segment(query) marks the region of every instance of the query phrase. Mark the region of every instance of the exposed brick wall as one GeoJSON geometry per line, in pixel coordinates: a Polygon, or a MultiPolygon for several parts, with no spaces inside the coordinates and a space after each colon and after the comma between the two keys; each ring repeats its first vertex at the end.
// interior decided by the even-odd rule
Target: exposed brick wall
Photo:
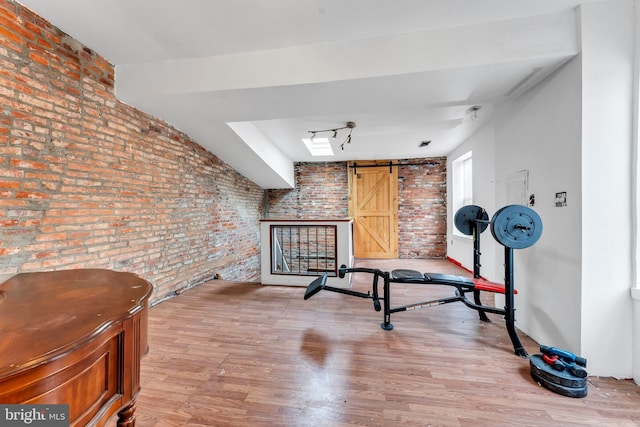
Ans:
{"type": "Polygon", "coordinates": [[[442,258],[446,256],[446,157],[424,159],[404,159],[399,163],[416,164],[399,166],[398,174],[399,184],[399,203],[398,221],[399,225],[398,236],[399,258],[442,258]]]}
{"type": "Polygon", "coordinates": [[[347,166],[346,162],[320,162],[318,163],[296,163],[294,170],[295,188],[290,190],[268,190],[268,200],[267,217],[272,218],[305,219],[339,219],[348,217],[348,189],[347,166]]]}
{"type": "Polygon", "coordinates": [[[169,125],[116,100],[113,91],[114,77],[112,65],[93,52],[15,2],[0,0],[0,219],[0,282],[19,272],[39,271],[69,268],[107,268],[139,274],[156,286],[152,300],[157,301],[176,291],[199,283],[217,273],[230,280],[259,280],[259,221],[262,213],[263,191],[189,138],[169,125]]]}
{"type": "MultiPolygon", "coordinates": [[[[405,164],[417,164],[399,166],[398,213],[399,230],[398,234],[399,258],[443,258],[446,254],[446,157],[424,159],[403,159],[398,162],[405,164]]],[[[343,218],[348,216],[348,190],[347,165],[343,162],[333,163],[298,163],[295,167],[295,190],[268,190],[268,215],[272,218],[343,218]]]]}

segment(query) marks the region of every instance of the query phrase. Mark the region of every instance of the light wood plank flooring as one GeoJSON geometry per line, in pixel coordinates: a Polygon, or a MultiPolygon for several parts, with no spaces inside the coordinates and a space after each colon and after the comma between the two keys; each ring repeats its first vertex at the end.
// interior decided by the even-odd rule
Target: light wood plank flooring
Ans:
{"type": "MultiPolygon", "coordinates": [[[[492,323],[479,322],[476,312],[458,303],[392,314],[393,332],[381,330],[382,313],[374,311],[370,300],[325,291],[304,302],[304,288],[272,286],[214,280],[151,308],[149,323],[149,352],[142,361],[142,389],[137,402],[137,426],[485,426],[580,426],[591,425],[640,426],[640,388],[631,381],[589,377],[589,395],[581,400],[558,395],[537,385],[530,376],[528,360],[515,356],[502,319],[491,314],[492,323]]],[[[393,284],[392,304],[398,305],[452,294],[454,288],[393,284]]],[[[385,269],[404,268],[469,275],[446,261],[377,260],[358,264],[385,269]]],[[[356,275],[354,289],[370,289],[370,275],[356,275]]],[[[538,353],[538,344],[521,333],[522,342],[529,353],[538,353]]]]}

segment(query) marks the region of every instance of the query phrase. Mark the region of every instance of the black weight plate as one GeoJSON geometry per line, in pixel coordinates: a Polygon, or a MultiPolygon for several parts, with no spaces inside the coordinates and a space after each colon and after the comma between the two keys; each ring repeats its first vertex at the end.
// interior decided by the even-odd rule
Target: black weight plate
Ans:
{"type": "Polygon", "coordinates": [[[454,217],[454,223],[457,229],[462,233],[466,235],[473,235],[475,223],[476,220],[487,221],[480,223],[480,233],[485,231],[489,224],[489,217],[486,211],[477,205],[467,205],[459,208],[454,217]]]}
{"type": "Polygon", "coordinates": [[[501,244],[506,247],[516,249],[521,249],[529,247],[536,243],[541,236],[542,232],[542,222],[539,216],[534,210],[522,205],[509,205],[502,208],[495,213],[491,221],[491,231],[495,239],[501,244]]]}
{"type": "Polygon", "coordinates": [[[545,362],[540,354],[530,356],[530,370],[532,375],[535,375],[539,378],[543,379],[547,382],[569,388],[582,388],[587,386],[587,378],[574,376],[568,371],[558,371],[545,362]]]}
{"type": "Polygon", "coordinates": [[[534,380],[543,387],[556,393],[564,396],[576,398],[581,398],[587,396],[588,392],[588,386],[586,385],[582,387],[567,387],[560,384],[555,383],[537,375],[532,370],[531,375],[534,380]]]}

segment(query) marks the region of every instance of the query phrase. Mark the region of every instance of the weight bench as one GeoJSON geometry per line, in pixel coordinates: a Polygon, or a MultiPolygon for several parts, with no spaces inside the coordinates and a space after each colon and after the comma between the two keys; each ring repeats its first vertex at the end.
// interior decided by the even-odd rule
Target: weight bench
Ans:
{"type": "Polygon", "coordinates": [[[520,205],[508,205],[498,210],[490,221],[485,210],[475,205],[466,205],[457,211],[454,218],[455,227],[463,234],[473,236],[474,246],[474,278],[438,273],[423,273],[413,270],[398,269],[390,272],[367,268],[348,268],[343,264],[338,271],[339,278],[344,278],[347,273],[368,273],[373,275],[372,291],[365,293],[326,285],[327,278],[326,274],[316,279],[307,287],[304,298],[305,300],[324,290],[365,298],[373,299],[374,309],[380,312],[384,307],[384,321],[380,326],[387,331],[393,329],[390,319],[392,313],[455,302],[461,302],[470,308],[479,312],[480,320],[489,322],[486,312],[504,316],[507,330],[517,356],[527,357],[527,353],[520,341],[515,328],[514,273],[514,261],[513,250],[527,248],[535,244],[542,234],[542,223],[538,214],[530,208],[520,205]],[[390,297],[390,289],[391,283],[417,284],[451,286],[456,289],[453,296],[391,308],[390,297]],[[482,279],[480,273],[480,235],[490,224],[493,237],[504,247],[504,285],[482,279]],[[491,306],[482,305],[480,296],[481,291],[505,294],[505,307],[501,309],[491,306]],[[379,297],[378,284],[381,278],[383,282],[383,296],[379,297]],[[468,297],[469,293],[473,293],[473,302],[468,297]],[[380,303],[381,299],[385,303],[383,308],[380,303]]]}
{"type": "MultiPolygon", "coordinates": [[[[432,273],[421,273],[414,270],[399,269],[397,270],[392,270],[389,278],[391,283],[406,283],[436,285],[452,286],[456,288],[456,296],[451,298],[447,298],[444,303],[460,301],[469,307],[478,311],[481,321],[490,322],[489,318],[485,315],[487,311],[492,312],[491,307],[483,306],[480,297],[480,291],[505,294],[505,285],[478,278],[470,278],[462,276],[450,274],[432,273]],[[475,295],[473,304],[465,295],[471,291],[475,295]]],[[[517,294],[516,289],[513,294],[517,294]]]]}
{"type": "Polygon", "coordinates": [[[505,316],[506,327],[514,348],[515,354],[525,358],[527,354],[520,341],[515,328],[514,305],[513,295],[517,293],[509,283],[503,284],[488,281],[483,279],[471,278],[451,274],[431,273],[423,273],[413,270],[399,269],[387,272],[378,269],[364,268],[348,268],[344,265],[339,268],[339,277],[344,278],[347,273],[367,273],[373,275],[372,291],[365,293],[326,285],[327,278],[326,274],[316,278],[307,288],[303,299],[307,300],[322,290],[325,290],[365,298],[372,299],[376,311],[383,311],[384,320],[381,324],[382,329],[390,331],[393,327],[390,314],[421,308],[457,302],[461,302],[466,306],[477,311],[482,321],[491,322],[485,313],[491,313],[505,316]],[[392,283],[450,286],[456,288],[453,296],[440,298],[396,307],[391,306],[390,288],[392,283]],[[505,295],[505,308],[501,309],[496,307],[483,305],[480,298],[481,292],[501,293],[505,295]],[[381,278],[383,286],[383,297],[379,296],[378,285],[381,278]],[[473,294],[473,300],[469,299],[469,294],[473,294]]]}

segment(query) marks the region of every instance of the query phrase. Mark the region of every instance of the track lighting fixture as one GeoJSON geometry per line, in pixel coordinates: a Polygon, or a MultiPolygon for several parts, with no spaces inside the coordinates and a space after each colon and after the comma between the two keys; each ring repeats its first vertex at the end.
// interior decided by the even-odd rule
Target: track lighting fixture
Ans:
{"type": "Polygon", "coordinates": [[[326,133],[332,133],[332,138],[336,139],[338,135],[338,131],[345,129],[350,129],[345,139],[340,146],[341,150],[344,150],[344,144],[350,144],[351,140],[351,135],[352,131],[356,126],[355,122],[348,121],[344,126],[336,128],[319,130],[310,130],[307,132],[311,134],[311,140],[313,141],[317,134],[326,133]]]}
{"type": "Polygon", "coordinates": [[[470,119],[471,121],[475,121],[478,117],[478,112],[482,107],[478,105],[476,105],[469,107],[466,111],[466,113],[470,119]]]}

